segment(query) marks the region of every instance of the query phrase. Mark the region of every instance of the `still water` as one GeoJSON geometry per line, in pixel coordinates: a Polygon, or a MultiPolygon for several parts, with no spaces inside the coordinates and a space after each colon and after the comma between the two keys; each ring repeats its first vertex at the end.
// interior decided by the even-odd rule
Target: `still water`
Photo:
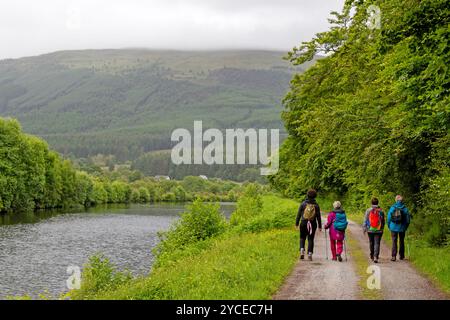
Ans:
{"type": "MultiPolygon", "coordinates": [[[[102,253],[121,269],[127,269],[135,275],[148,273],[153,261],[152,250],[158,242],[157,232],[168,228],[184,209],[184,205],[160,204],[150,205],[118,205],[92,208],[84,212],[43,212],[8,215],[0,215],[0,299],[12,296],[28,294],[34,297],[45,291],[51,295],[56,296],[67,291],[66,282],[69,276],[66,269],[70,266],[77,266],[81,268],[90,256],[96,253],[102,253]]],[[[234,209],[234,203],[221,203],[221,210],[228,217],[234,209]]]]}

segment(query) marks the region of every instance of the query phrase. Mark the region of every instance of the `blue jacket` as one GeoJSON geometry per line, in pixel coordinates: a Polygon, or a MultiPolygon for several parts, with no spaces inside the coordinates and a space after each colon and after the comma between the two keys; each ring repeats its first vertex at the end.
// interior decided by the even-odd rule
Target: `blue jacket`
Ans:
{"type": "Polygon", "coordinates": [[[406,206],[401,201],[397,201],[394,205],[392,205],[388,213],[388,219],[387,221],[389,230],[393,232],[404,232],[407,230],[410,223],[411,217],[410,213],[406,206]],[[400,224],[395,223],[391,221],[392,214],[393,214],[396,208],[397,208],[401,209],[403,214],[402,223],[400,224]]]}

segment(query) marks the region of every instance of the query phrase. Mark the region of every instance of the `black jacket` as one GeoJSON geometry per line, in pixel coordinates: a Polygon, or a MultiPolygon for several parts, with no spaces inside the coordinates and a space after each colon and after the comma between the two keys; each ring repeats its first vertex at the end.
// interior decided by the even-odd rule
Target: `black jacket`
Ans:
{"type": "Polygon", "coordinates": [[[317,222],[319,229],[323,228],[322,227],[321,216],[320,208],[315,199],[311,199],[307,199],[301,203],[300,207],[299,207],[296,219],[296,226],[299,226],[300,222],[305,222],[307,221],[303,216],[304,211],[307,203],[310,203],[315,205],[316,213],[315,220],[311,221],[313,223],[317,222]]]}

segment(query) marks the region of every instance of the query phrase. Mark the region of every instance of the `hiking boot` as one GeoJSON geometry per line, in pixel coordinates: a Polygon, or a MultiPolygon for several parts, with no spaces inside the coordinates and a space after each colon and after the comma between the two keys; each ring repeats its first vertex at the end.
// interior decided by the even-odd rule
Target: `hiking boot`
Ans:
{"type": "Polygon", "coordinates": [[[392,262],[396,261],[396,257],[393,256],[391,259],[391,261],[394,261],[392,262]]]}
{"type": "Polygon", "coordinates": [[[375,263],[378,263],[378,258],[376,258],[372,261],[375,263]]]}
{"type": "Polygon", "coordinates": [[[311,261],[312,261],[312,254],[308,254],[308,260],[311,261]]]}
{"type": "Polygon", "coordinates": [[[342,262],[342,258],[341,255],[337,255],[337,258],[339,262],[342,262]]]}
{"type": "Polygon", "coordinates": [[[338,258],[334,257],[333,256],[332,261],[337,261],[337,259],[338,258]]]}
{"type": "Polygon", "coordinates": [[[374,256],[372,255],[370,255],[370,258],[373,262],[374,260],[374,256]]]}
{"type": "Polygon", "coordinates": [[[401,255],[399,259],[402,260],[404,260],[406,258],[402,256],[401,255]]]}
{"type": "Polygon", "coordinates": [[[301,249],[300,254],[300,259],[303,260],[304,258],[304,249],[301,249]]]}

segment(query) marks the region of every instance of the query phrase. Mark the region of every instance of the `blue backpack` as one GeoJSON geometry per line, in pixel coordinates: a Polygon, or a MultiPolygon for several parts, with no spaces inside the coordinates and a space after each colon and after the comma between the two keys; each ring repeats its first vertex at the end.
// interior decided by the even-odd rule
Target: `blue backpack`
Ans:
{"type": "Polygon", "coordinates": [[[345,212],[336,212],[336,217],[333,224],[335,230],[339,231],[343,231],[342,232],[346,230],[348,223],[345,212]]]}

